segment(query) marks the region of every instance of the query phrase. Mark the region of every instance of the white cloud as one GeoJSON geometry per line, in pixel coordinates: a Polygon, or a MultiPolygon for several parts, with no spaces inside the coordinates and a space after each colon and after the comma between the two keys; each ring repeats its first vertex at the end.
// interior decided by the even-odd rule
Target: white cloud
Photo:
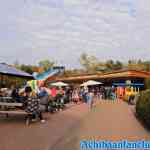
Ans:
{"type": "MultiPolygon", "coordinates": [[[[23,6],[21,10],[16,11],[15,14],[9,14],[10,18],[9,21],[4,21],[5,24],[9,23],[12,27],[15,35],[14,36],[13,42],[9,41],[10,45],[5,43],[0,43],[0,46],[7,50],[11,48],[13,53],[20,50],[25,51],[24,57],[22,61],[26,62],[28,58],[28,62],[36,62],[37,59],[48,58],[56,59],[59,63],[70,64],[69,66],[79,66],[78,58],[82,52],[86,52],[97,55],[101,59],[115,58],[117,59],[126,60],[133,57],[140,58],[140,57],[148,59],[150,56],[149,52],[150,50],[149,38],[150,32],[150,6],[150,0],[144,0],[140,1],[136,0],[83,0],[85,1],[77,0],[50,0],[27,0],[25,5],[19,4],[23,6]],[[32,56],[31,56],[26,52],[31,52],[32,56]]],[[[6,56],[6,51],[2,54],[6,56]]],[[[12,58],[16,59],[14,54],[12,58]]],[[[3,28],[7,31],[4,25],[3,28]]]]}

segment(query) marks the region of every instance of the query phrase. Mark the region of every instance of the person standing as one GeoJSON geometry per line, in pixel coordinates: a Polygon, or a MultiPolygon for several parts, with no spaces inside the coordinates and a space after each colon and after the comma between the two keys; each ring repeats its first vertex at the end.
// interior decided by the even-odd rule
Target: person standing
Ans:
{"type": "Polygon", "coordinates": [[[31,120],[37,119],[37,117],[40,119],[41,123],[44,123],[45,121],[43,118],[42,112],[40,108],[39,98],[38,100],[36,93],[33,91],[32,92],[32,88],[28,86],[28,87],[25,88],[25,98],[26,100],[24,102],[25,111],[28,113],[31,113],[32,115],[30,117],[31,120]]]}
{"type": "Polygon", "coordinates": [[[88,90],[89,90],[87,86],[84,86],[84,100],[86,104],[88,101],[88,90]]]}
{"type": "Polygon", "coordinates": [[[57,93],[56,87],[53,87],[50,92],[52,97],[54,97],[52,98],[56,97],[57,93]]]}

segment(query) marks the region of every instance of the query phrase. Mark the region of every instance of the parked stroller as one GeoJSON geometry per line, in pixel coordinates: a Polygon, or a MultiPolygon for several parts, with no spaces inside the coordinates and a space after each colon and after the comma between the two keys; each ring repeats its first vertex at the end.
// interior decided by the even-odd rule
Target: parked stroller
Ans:
{"type": "Polygon", "coordinates": [[[57,104],[55,98],[51,97],[49,98],[48,107],[48,112],[53,113],[57,111],[57,104]]]}
{"type": "Polygon", "coordinates": [[[64,95],[60,94],[57,94],[56,97],[55,102],[56,100],[57,109],[59,110],[64,109],[65,106],[64,101],[64,97],[65,99],[64,95]]]}

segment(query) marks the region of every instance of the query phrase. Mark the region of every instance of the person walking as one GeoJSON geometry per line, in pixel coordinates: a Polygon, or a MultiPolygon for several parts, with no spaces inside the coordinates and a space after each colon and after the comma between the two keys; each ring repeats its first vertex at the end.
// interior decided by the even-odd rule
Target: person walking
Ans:
{"type": "Polygon", "coordinates": [[[78,103],[80,98],[79,99],[79,94],[78,89],[74,89],[72,95],[73,102],[77,104],[78,103]]]}
{"type": "Polygon", "coordinates": [[[94,103],[94,94],[92,90],[90,90],[88,94],[88,102],[89,110],[92,110],[94,103]]]}

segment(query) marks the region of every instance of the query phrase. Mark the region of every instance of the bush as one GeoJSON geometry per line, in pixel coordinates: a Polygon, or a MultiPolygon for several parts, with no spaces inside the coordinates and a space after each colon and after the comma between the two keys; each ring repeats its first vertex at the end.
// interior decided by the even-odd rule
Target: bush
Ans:
{"type": "Polygon", "coordinates": [[[142,120],[149,128],[150,126],[150,89],[148,90],[144,90],[146,91],[141,92],[136,104],[136,111],[137,115],[141,121],[142,120]]]}
{"type": "Polygon", "coordinates": [[[150,78],[146,78],[144,81],[144,84],[146,89],[150,89],[150,78]]]}

